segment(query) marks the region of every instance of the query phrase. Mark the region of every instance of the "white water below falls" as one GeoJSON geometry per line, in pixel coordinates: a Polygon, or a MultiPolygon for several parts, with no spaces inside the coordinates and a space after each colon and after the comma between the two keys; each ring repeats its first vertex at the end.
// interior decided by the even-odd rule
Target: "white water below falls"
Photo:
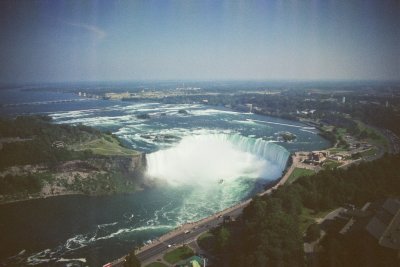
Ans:
{"type": "Polygon", "coordinates": [[[222,183],[228,183],[233,182],[239,178],[272,180],[280,177],[285,167],[289,154],[287,150],[282,147],[271,142],[242,136],[238,134],[209,134],[207,135],[194,135],[185,137],[177,144],[173,147],[155,152],[147,155],[147,175],[151,177],[167,181],[171,185],[189,185],[205,187],[212,187],[222,183]]]}

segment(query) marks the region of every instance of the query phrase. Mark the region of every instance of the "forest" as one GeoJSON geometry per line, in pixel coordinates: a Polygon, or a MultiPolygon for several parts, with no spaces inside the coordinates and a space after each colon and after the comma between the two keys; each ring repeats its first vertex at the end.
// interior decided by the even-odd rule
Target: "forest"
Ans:
{"type": "MultiPolygon", "coordinates": [[[[301,215],[304,209],[312,210],[316,214],[322,211],[328,211],[349,203],[353,204],[359,207],[369,201],[379,200],[388,197],[398,197],[400,193],[400,175],[398,167],[400,163],[400,155],[387,155],[375,161],[362,163],[345,170],[340,169],[330,170],[324,170],[312,176],[305,176],[300,178],[292,184],[283,186],[274,191],[271,195],[262,197],[255,197],[249,206],[245,208],[241,219],[224,227],[230,232],[228,240],[222,249],[215,253],[217,257],[217,266],[306,266],[305,257],[303,250],[303,234],[301,230],[301,215]]],[[[370,246],[350,246],[351,241],[340,243],[336,241],[328,240],[324,251],[323,260],[317,262],[314,266],[367,266],[349,259],[355,254],[360,255],[368,252],[369,266],[398,266],[398,262],[370,246]],[[357,253],[349,249],[357,249],[357,253]],[[350,250],[344,251],[345,248],[350,250]]]]}
{"type": "Polygon", "coordinates": [[[69,125],[63,125],[51,124],[51,117],[38,115],[36,116],[20,116],[14,119],[0,119],[0,135],[2,147],[0,155],[0,171],[7,167],[18,165],[46,163],[49,167],[54,166],[59,162],[68,160],[79,159],[83,159],[91,156],[91,151],[73,151],[66,148],[67,145],[79,142],[95,139],[101,136],[101,132],[93,128],[82,125],[73,126],[69,125]],[[56,141],[61,141],[66,146],[56,147],[52,144],[56,141]],[[4,141],[11,138],[10,142],[4,141]]]}

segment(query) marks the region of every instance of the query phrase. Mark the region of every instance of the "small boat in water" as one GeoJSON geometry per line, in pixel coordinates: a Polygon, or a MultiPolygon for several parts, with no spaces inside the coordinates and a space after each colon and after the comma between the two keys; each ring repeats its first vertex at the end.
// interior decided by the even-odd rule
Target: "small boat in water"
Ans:
{"type": "Polygon", "coordinates": [[[221,178],[218,183],[221,184],[224,182],[223,178],[222,180],[221,178]]]}

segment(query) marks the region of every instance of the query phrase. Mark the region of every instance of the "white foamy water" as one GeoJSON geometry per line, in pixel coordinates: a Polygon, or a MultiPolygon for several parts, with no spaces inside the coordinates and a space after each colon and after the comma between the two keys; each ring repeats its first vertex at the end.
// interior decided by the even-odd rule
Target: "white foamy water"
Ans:
{"type": "Polygon", "coordinates": [[[275,179],[280,176],[285,165],[288,155],[287,151],[275,145],[260,139],[256,139],[245,137],[239,135],[219,134],[211,134],[207,135],[200,135],[188,136],[182,139],[176,146],[147,155],[147,174],[151,177],[162,179],[173,185],[185,185],[208,186],[214,185],[218,182],[228,182],[233,181],[239,178],[252,178],[250,179],[263,178],[269,180],[275,179]]]}

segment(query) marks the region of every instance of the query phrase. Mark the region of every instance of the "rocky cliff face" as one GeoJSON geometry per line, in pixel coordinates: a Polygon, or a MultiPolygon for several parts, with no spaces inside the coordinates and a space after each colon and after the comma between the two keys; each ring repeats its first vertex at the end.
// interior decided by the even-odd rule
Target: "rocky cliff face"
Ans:
{"type": "Polygon", "coordinates": [[[111,156],[95,157],[84,160],[65,161],[54,168],[50,169],[44,165],[38,165],[14,166],[0,173],[0,179],[5,179],[5,176],[13,176],[16,180],[19,177],[25,177],[30,176],[40,181],[42,188],[39,192],[32,192],[24,190],[10,194],[0,195],[0,202],[6,202],[34,198],[52,196],[70,194],[80,194],[97,195],[121,193],[128,193],[137,190],[143,186],[144,182],[144,174],[146,170],[146,158],[144,154],[140,154],[133,156],[111,156]]]}
{"type": "Polygon", "coordinates": [[[146,168],[146,158],[144,154],[140,154],[133,156],[114,156],[95,158],[90,159],[86,162],[92,166],[92,167],[106,171],[113,172],[118,171],[124,174],[131,175],[143,175],[146,168]]]}

